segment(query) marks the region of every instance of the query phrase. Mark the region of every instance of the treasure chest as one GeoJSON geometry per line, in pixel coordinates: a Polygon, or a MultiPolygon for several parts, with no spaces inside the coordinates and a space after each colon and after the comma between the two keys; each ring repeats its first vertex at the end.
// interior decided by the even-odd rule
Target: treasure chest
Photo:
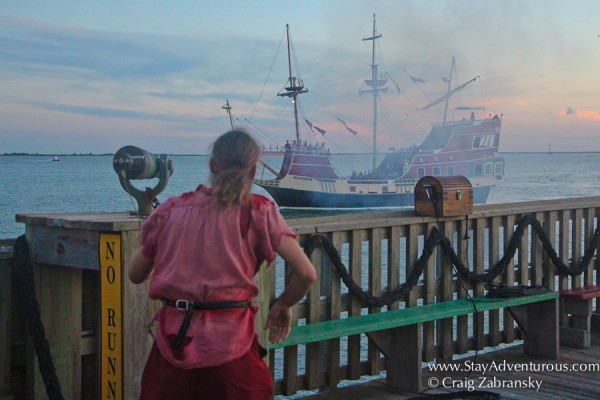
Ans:
{"type": "Polygon", "coordinates": [[[427,176],[420,179],[415,186],[414,192],[415,214],[418,216],[436,216],[441,217],[467,215],[473,213],[473,191],[471,183],[465,176],[443,176],[437,177],[427,176]]]}

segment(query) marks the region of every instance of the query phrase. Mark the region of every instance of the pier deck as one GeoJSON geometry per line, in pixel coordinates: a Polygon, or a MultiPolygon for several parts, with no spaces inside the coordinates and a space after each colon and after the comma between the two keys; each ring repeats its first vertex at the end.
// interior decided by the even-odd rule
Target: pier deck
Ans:
{"type": "MultiPolygon", "coordinates": [[[[475,390],[483,390],[499,394],[502,399],[600,399],[600,380],[597,379],[600,365],[600,333],[596,333],[592,337],[592,347],[588,349],[578,349],[565,346],[560,347],[560,360],[549,360],[523,355],[522,344],[490,352],[477,354],[477,358],[469,357],[454,362],[470,369],[494,363],[498,366],[502,364],[514,367],[534,365],[535,371],[487,371],[484,376],[478,372],[432,372],[426,367],[423,372],[423,386],[428,388],[433,378],[440,382],[445,378],[456,381],[456,388],[438,388],[425,391],[421,396],[426,399],[428,395],[462,391],[467,389],[465,382],[471,381],[475,390]],[[517,381],[542,381],[538,392],[535,388],[505,388],[484,387],[485,383],[480,384],[482,376],[502,383],[506,386],[517,381]],[[576,372],[538,372],[537,369],[546,368],[550,365],[561,366],[570,366],[596,368],[595,370],[576,372]],[[458,387],[461,383],[465,386],[458,387]]],[[[308,396],[303,400],[328,400],[333,399],[356,400],[395,400],[419,398],[419,394],[397,394],[386,390],[385,378],[366,383],[350,385],[336,390],[308,396]]]]}

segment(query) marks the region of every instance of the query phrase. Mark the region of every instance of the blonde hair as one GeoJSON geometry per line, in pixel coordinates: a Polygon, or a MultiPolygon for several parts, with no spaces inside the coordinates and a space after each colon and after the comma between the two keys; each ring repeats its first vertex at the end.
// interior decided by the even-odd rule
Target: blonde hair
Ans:
{"type": "Polygon", "coordinates": [[[242,130],[234,129],[220,136],[212,145],[211,170],[211,182],[213,202],[218,209],[227,209],[243,203],[246,198],[251,195],[254,174],[251,172],[258,160],[260,152],[259,146],[250,134],[242,130]]]}

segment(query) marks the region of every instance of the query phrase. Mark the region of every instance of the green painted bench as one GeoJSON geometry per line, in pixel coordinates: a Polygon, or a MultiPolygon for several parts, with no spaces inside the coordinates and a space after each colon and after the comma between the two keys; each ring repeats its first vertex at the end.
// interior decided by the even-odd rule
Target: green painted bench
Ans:
{"type": "Polygon", "coordinates": [[[289,337],[283,342],[276,344],[270,344],[269,348],[273,349],[334,339],[364,333],[373,341],[386,358],[387,380],[388,388],[395,391],[419,392],[423,391],[422,382],[422,323],[478,312],[509,308],[524,331],[524,350],[526,354],[552,359],[559,359],[558,322],[558,292],[547,292],[523,297],[501,298],[475,297],[473,301],[462,299],[419,306],[315,323],[293,327],[289,337]]]}

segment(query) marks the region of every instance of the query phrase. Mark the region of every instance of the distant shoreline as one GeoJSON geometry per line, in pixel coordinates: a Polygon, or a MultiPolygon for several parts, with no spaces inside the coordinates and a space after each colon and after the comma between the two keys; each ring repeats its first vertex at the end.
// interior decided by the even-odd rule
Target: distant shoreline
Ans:
{"type": "Polygon", "coordinates": [[[1,156],[34,156],[53,157],[58,156],[56,157],[79,156],[102,156],[113,155],[113,153],[74,153],[68,154],[46,153],[4,153],[0,155],[1,156]]]}
{"type": "MultiPolygon", "coordinates": [[[[72,153],[68,154],[46,153],[2,153],[0,157],[21,156],[51,157],[88,156],[114,156],[114,153],[72,153]]],[[[593,154],[600,153],[600,149],[599,151],[554,151],[548,155],[557,154],[593,154]]],[[[547,151],[507,151],[498,153],[501,155],[506,154],[547,154],[547,151]]],[[[206,156],[209,154],[178,154],[175,153],[167,155],[171,156],[206,156]]],[[[333,155],[370,155],[373,153],[330,153],[333,155]]],[[[388,153],[377,153],[380,155],[384,155],[388,153]]],[[[281,155],[283,155],[282,151],[281,155]]]]}
{"type": "MultiPolygon", "coordinates": [[[[4,153],[0,155],[0,157],[7,156],[7,157],[14,156],[19,156],[52,157],[59,157],[82,156],[114,156],[115,153],[72,153],[68,154],[48,153],[4,153]]],[[[206,156],[203,154],[169,154],[169,156],[206,156]]]]}
{"type": "Polygon", "coordinates": [[[553,152],[549,153],[546,151],[511,151],[499,152],[500,155],[505,154],[545,154],[549,155],[558,154],[596,154],[600,153],[600,150],[596,151],[551,151],[553,152]]]}

